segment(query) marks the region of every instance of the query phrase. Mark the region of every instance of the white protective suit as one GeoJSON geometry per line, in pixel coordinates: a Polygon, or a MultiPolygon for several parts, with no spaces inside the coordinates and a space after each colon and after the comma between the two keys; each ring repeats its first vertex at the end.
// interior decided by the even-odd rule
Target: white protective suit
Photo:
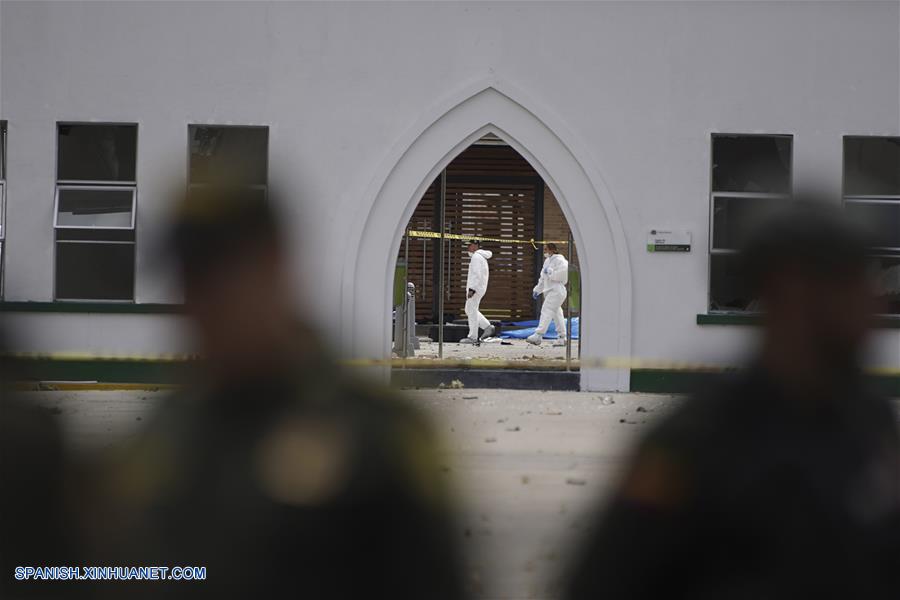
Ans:
{"type": "Polygon", "coordinates": [[[544,299],[542,304],[540,320],[534,335],[543,336],[549,327],[551,320],[555,323],[556,329],[560,340],[565,340],[567,334],[564,314],[562,309],[562,305],[567,297],[566,285],[568,280],[568,262],[565,257],[558,253],[549,255],[544,261],[539,281],[532,291],[536,294],[543,294],[544,299]]]}
{"type": "Polygon", "coordinates": [[[492,258],[492,251],[480,249],[472,253],[468,269],[466,287],[466,293],[468,297],[468,290],[474,290],[472,297],[467,299],[465,305],[465,311],[468,318],[469,330],[469,337],[474,340],[478,339],[479,328],[486,329],[490,326],[490,322],[479,311],[480,302],[487,290],[489,275],[488,259],[492,258]]]}

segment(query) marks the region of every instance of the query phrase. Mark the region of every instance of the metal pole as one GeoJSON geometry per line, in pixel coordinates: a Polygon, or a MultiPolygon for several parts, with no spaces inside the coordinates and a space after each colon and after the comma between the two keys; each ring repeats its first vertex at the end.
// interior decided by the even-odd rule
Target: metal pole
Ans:
{"type": "Polygon", "coordinates": [[[406,369],[406,359],[409,353],[409,316],[408,312],[409,308],[408,294],[409,276],[409,238],[408,229],[405,238],[405,254],[404,258],[405,268],[405,284],[403,290],[403,301],[404,309],[403,313],[404,323],[403,332],[404,336],[402,348],[403,348],[403,368],[406,369]]]}
{"type": "MultiPolygon", "coordinates": [[[[566,347],[566,370],[571,371],[571,355],[572,333],[572,319],[569,294],[566,295],[566,328],[567,332],[566,347]]],[[[569,255],[567,259],[572,260],[572,239],[571,230],[569,230],[567,248],[569,255]]]]}
{"type": "Polygon", "coordinates": [[[444,321],[444,267],[443,263],[444,247],[445,211],[446,181],[446,168],[441,173],[439,188],[438,200],[439,204],[439,229],[440,233],[439,254],[439,282],[438,291],[439,295],[438,310],[438,355],[439,359],[443,359],[444,321]]]}

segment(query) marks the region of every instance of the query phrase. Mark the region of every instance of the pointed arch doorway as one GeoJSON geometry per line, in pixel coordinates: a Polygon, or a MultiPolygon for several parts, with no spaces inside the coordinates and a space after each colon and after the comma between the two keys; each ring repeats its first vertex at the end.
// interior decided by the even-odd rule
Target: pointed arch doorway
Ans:
{"type": "MultiPolygon", "coordinates": [[[[489,133],[501,139],[528,161],[554,194],[571,228],[581,263],[583,318],[587,321],[581,341],[581,358],[619,357],[631,355],[631,271],[624,232],[614,200],[582,152],[575,149],[563,125],[545,110],[539,119],[531,102],[531,111],[514,98],[522,95],[495,80],[474,86],[431,110],[391,151],[361,201],[357,203],[342,265],[341,342],[344,355],[371,358],[390,357],[392,292],[395,261],[403,233],[420,199],[441,171],[466,148],[489,133]]],[[[583,390],[628,390],[630,373],[624,369],[582,368],[580,376],[583,390]]]]}

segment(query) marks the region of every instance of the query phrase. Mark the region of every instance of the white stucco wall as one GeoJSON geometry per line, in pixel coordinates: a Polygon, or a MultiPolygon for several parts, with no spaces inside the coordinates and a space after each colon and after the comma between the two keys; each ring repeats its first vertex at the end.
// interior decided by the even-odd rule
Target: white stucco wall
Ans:
{"type": "MultiPolygon", "coordinates": [[[[591,180],[624,233],[624,260],[598,253],[593,302],[586,306],[586,343],[600,353],[625,350],[638,357],[722,361],[742,348],[746,328],[696,326],[696,314],[706,310],[710,132],[786,133],[794,136],[795,183],[814,179],[838,192],[841,184],[841,137],[846,134],[900,135],[900,2],[819,2],[377,3],[52,3],[0,2],[0,117],[9,121],[8,193],[5,291],[7,300],[52,300],[52,219],[56,120],[130,121],[139,123],[137,301],[178,302],[178,291],[154,263],[168,189],[185,181],[188,123],[265,124],[270,127],[270,180],[293,193],[285,215],[296,232],[296,272],[301,291],[318,293],[307,308],[344,348],[371,353],[384,346],[385,324],[357,320],[348,298],[387,297],[383,271],[346,280],[348,230],[340,226],[377,205],[377,190],[416,128],[442,105],[449,110],[463,92],[496,81],[519,91],[523,105],[565,143],[591,180]],[[653,226],[690,229],[695,245],[690,254],[647,254],[644,236],[653,226]],[[610,277],[609,266],[626,264],[634,287],[624,294],[610,277]],[[618,332],[609,315],[629,320],[626,333],[618,332]]],[[[27,315],[40,332],[29,349],[158,352],[184,348],[187,341],[158,335],[159,326],[179,330],[175,317],[141,316],[120,327],[121,316],[93,316],[87,328],[77,315],[27,315]]],[[[900,366],[900,331],[879,334],[877,362],[900,366]]],[[[594,247],[611,249],[610,228],[589,213],[577,223],[584,235],[607,238],[594,247]]],[[[367,235],[389,247],[399,225],[378,212],[367,235]]],[[[621,386],[621,379],[600,377],[590,387],[621,386]]],[[[571,208],[585,198],[560,200],[571,208]]]]}

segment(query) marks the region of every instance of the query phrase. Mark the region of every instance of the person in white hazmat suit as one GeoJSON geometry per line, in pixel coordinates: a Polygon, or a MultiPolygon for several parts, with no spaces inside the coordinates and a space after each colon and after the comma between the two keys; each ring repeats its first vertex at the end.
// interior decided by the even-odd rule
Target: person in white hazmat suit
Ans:
{"type": "Polygon", "coordinates": [[[466,288],[467,292],[465,307],[465,311],[468,319],[469,331],[468,337],[462,339],[459,343],[468,344],[475,344],[482,340],[494,335],[495,329],[479,310],[480,302],[487,290],[489,278],[489,269],[487,260],[492,257],[492,251],[481,249],[478,241],[473,240],[468,243],[468,253],[471,259],[468,267],[466,288]],[[479,339],[478,335],[479,328],[485,331],[479,339]]]}
{"type": "Polygon", "coordinates": [[[540,295],[544,296],[539,324],[534,334],[525,339],[528,343],[540,345],[552,319],[555,324],[558,338],[553,346],[565,346],[567,333],[565,319],[562,306],[566,299],[567,295],[566,285],[568,280],[568,262],[565,257],[559,254],[556,244],[549,243],[545,245],[545,257],[539,281],[533,289],[533,296],[536,300],[540,295]]]}

